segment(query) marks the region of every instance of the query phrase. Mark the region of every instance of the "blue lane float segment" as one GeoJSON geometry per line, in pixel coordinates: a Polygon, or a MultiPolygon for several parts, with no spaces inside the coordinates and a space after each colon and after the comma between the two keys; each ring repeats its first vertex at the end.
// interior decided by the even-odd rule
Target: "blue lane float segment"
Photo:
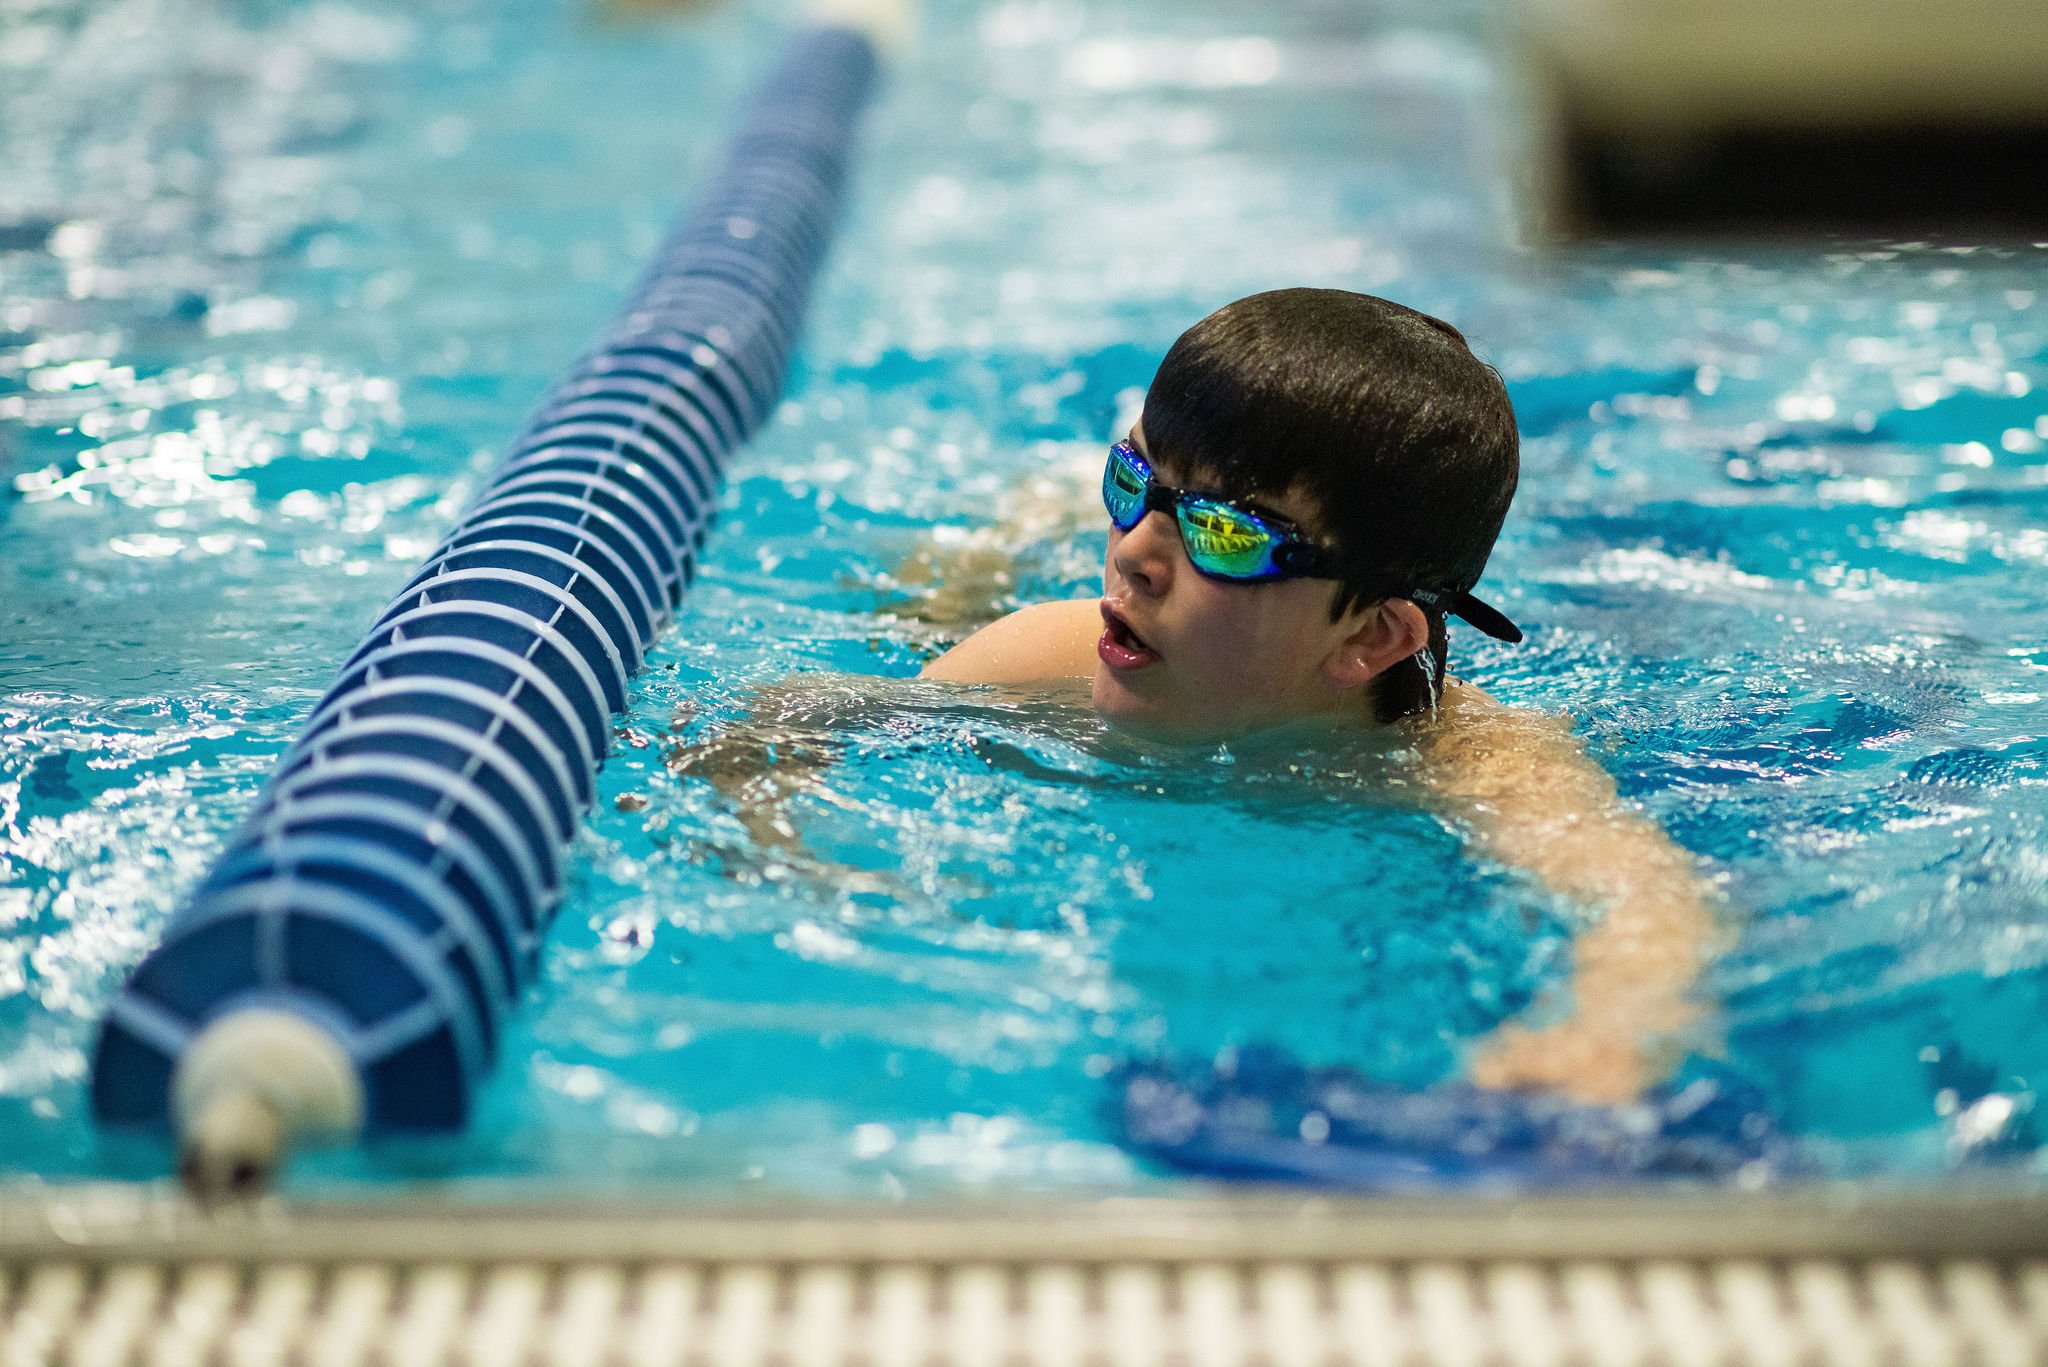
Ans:
{"type": "Polygon", "coordinates": [[[1415,1092],[1378,1083],[1344,1067],[1306,1068],[1278,1049],[1248,1046],[1217,1062],[1151,1059],[1127,1062],[1111,1074],[1111,1127],[1127,1146],[1181,1171],[1216,1177],[1375,1193],[1461,1189],[1515,1192],[1602,1182],[1668,1180],[1755,1184],[1812,1174],[1812,1162],[1778,1126],[1761,1091],[1725,1066],[1695,1058],[1636,1102],[1608,1107],[1576,1102],[1553,1094],[1488,1090],[1457,1081],[1415,1092]]]}
{"type": "Polygon", "coordinates": [[[249,1008],[289,1011],[332,1035],[355,1066],[369,1131],[439,1130],[462,1125],[498,1042],[503,1014],[533,977],[539,942],[561,893],[563,850],[585,808],[632,676],[691,582],[729,458],[777,403],[813,275],[833,232],[856,124],[877,73],[869,38],[851,29],[818,28],[796,38],[728,147],[725,160],[599,340],[546,395],[466,514],[372,626],[221,858],[111,1005],[94,1058],[93,1109],[108,1124],[165,1125],[178,1059],[209,1024],[249,1008]]]}

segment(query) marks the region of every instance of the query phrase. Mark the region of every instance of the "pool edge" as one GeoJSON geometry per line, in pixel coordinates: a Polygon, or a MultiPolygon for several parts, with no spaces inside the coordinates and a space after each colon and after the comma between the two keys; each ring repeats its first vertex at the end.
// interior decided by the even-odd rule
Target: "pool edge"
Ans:
{"type": "Polygon", "coordinates": [[[1067,1262],[1403,1259],[2020,1258],[2048,1256],[2048,1194],[2019,1183],[1990,1182],[1950,1188],[1884,1189],[1842,1184],[1753,1193],[1641,1190],[1510,1197],[1435,1195],[1380,1198],[1252,1191],[1153,1197],[954,1199],[891,1205],[801,1201],[698,1202],[676,1195],[629,1203],[620,1199],[479,1200],[409,1188],[366,1201],[270,1199],[209,1211],[167,1186],[82,1185],[0,1195],[0,1265],[39,1261],[196,1261],[637,1262],[677,1258],[724,1262],[1062,1261],[1067,1262]]]}

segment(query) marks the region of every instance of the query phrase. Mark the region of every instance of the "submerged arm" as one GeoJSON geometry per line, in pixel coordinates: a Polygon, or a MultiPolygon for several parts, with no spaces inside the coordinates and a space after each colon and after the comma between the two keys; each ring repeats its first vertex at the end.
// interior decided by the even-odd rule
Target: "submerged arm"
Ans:
{"type": "Polygon", "coordinates": [[[1500,861],[1529,871],[1551,890],[1602,913],[1598,922],[1573,941],[1572,1015],[1548,1028],[1506,1024],[1475,1054],[1471,1078],[1483,1086],[1549,1088],[1597,1103],[1629,1100],[1665,1069],[1681,1033],[1702,1014],[1689,991],[1712,946],[1716,925],[1707,890],[1688,855],[1653,821],[1621,803],[1612,778],[1589,759],[1563,719],[1501,706],[1468,688],[1466,697],[1448,708],[1422,744],[1429,784],[1451,810],[1465,818],[1480,849],[1500,861]]]}
{"type": "Polygon", "coordinates": [[[789,855],[803,853],[800,838],[785,809],[794,798],[816,789],[834,757],[832,737],[818,726],[792,722],[755,712],[735,727],[693,744],[678,744],[667,753],[667,766],[674,775],[705,780],[728,802],[759,851],[789,855]]]}
{"type": "Polygon", "coordinates": [[[901,892],[886,876],[816,851],[806,841],[791,809],[800,802],[845,805],[830,777],[860,732],[895,731],[919,716],[953,716],[961,711],[961,697],[947,685],[947,675],[927,669],[925,678],[940,682],[831,674],[796,675],[756,691],[744,716],[705,738],[670,748],[666,766],[677,776],[709,782],[738,820],[748,839],[715,849],[727,871],[775,878],[795,874],[814,883],[889,893],[901,892]]]}
{"type": "Polygon", "coordinates": [[[1070,451],[1049,457],[1044,466],[996,495],[985,519],[970,527],[934,527],[896,568],[893,579],[904,595],[881,606],[880,611],[943,629],[979,628],[999,618],[1017,600],[1019,555],[1029,549],[1070,539],[1098,525],[1102,513],[1094,492],[1101,475],[1100,455],[1090,446],[1085,453],[1070,451]]]}
{"type": "Polygon", "coordinates": [[[828,674],[798,675],[756,691],[745,717],[704,739],[671,747],[665,758],[668,769],[677,776],[705,780],[726,801],[748,835],[749,848],[719,850],[727,869],[760,873],[774,865],[826,882],[857,882],[871,875],[821,856],[807,846],[791,817],[790,806],[800,798],[831,798],[827,776],[844,751],[848,731],[896,709],[876,692],[883,680],[828,674]]]}

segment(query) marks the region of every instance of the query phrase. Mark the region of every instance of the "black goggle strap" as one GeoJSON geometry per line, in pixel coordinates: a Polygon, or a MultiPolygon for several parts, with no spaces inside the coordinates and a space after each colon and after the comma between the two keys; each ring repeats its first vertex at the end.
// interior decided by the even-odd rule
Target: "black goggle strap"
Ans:
{"type": "Polygon", "coordinates": [[[1296,539],[1281,539],[1271,554],[1274,567],[1283,574],[1300,577],[1341,578],[1341,571],[1333,554],[1308,542],[1296,539]]]}
{"type": "Polygon", "coordinates": [[[1468,592],[1455,592],[1421,589],[1411,589],[1394,593],[1390,596],[1404,597],[1431,611],[1447,616],[1455,616],[1489,636],[1510,643],[1520,643],[1524,638],[1522,631],[1505,615],[1468,592]]]}

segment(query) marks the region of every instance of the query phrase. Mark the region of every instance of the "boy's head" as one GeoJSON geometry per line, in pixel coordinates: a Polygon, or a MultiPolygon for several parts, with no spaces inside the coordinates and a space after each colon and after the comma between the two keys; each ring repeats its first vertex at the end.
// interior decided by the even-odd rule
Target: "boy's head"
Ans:
{"type": "Polygon", "coordinates": [[[1328,576],[1230,584],[1194,572],[1174,518],[1159,510],[1112,534],[1105,570],[1105,613],[1111,620],[1093,690],[1099,707],[1114,718],[1160,731],[1196,734],[1228,732],[1361,705],[1384,721],[1429,708],[1442,684],[1446,612],[1507,640],[1520,635],[1507,620],[1472,597],[1518,481],[1518,441],[1512,409],[1500,379],[1447,323],[1375,297],[1334,290],[1290,289],[1243,298],[1200,321],[1174,344],[1153,379],[1133,441],[1158,483],[1221,496],[1297,525],[1328,554],[1328,576]],[[1136,654],[1110,649],[1128,635],[1147,647],[1136,654]]]}

